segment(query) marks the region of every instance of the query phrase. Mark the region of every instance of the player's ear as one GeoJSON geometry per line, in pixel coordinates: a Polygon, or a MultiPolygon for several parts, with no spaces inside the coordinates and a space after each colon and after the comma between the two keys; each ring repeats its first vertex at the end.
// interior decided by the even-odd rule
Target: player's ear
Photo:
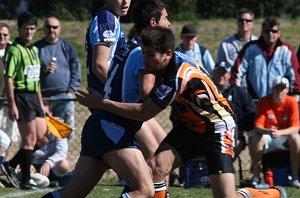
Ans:
{"type": "Polygon", "coordinates": [[[156,20],[154,20],[156,19],[152,17],[149,22],[149,23],[151,27],[155,27],[157,24],[156,20]]]}

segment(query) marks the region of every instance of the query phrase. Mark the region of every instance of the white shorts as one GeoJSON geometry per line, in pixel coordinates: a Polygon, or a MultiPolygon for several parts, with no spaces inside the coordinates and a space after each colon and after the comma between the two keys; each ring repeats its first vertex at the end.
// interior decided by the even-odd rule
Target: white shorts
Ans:
{"type": "Polygon", "coordinates": [[[289,136],[280,136],[276,138],[272,138],[271,135],[264,134],[263,137],[265,144],[263,153],[265,154],[275,150],[289,150],[288,137],[289,136]]]}

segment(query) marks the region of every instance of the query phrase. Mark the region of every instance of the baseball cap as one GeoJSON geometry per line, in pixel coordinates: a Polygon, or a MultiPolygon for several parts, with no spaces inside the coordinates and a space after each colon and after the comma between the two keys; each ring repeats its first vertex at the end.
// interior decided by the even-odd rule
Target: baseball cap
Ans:
{"type": "Polygon", "coordinates": [[[289,80],[286,78],[282,76],[276,76],[276,77],[273,81],[273,88],[276,86],[281,85],[285,87],[286,88],[290,87],[289,86],[289,80]]]}
{"type": "Polygon", "coordinates": [[[192,36],[196,36],[197,34],[197,30],[194,25],[188,24],[186,25],[184,25],[181,32],[181,35],[192,36]]]}
{"type": "Polygon", "coordinates": [[[222,68],[223,68],[228,72],[232,71],[231,70],[231,68],[228,64],[227,66],[225,62],[219,62],[221,63],[216,63],[215,65],[215,69],[222,68]]]}

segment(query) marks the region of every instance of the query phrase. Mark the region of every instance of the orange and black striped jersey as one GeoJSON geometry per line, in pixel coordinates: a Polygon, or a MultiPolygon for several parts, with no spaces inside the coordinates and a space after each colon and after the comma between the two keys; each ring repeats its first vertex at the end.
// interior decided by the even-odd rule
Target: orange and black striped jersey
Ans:
{"type": "Polygon", "coordinates": [[[161,80],[161,84],[151,92],[150,97],[153,102],[163,109],[171,104],[173,108],[172,115],[184,124],[190,129],[198,133],[203,133],[207,132],[218,133],[225,130],[229,130],[235,126],[234,115],[226,99],[220,93],[207,71],[191,58],[179,52],[175,52],[169,64],[163,74],[160,76],[161,80]]]}

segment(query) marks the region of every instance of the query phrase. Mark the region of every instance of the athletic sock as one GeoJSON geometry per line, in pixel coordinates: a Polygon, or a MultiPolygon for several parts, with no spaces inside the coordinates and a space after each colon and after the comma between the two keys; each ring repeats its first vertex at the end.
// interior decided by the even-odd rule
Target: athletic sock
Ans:
{"type": "Polygon", "coordinates": [[[130,187],[128,186],[130,185],[125,184],[123,189],[122,194],[131,192],[132,191],[130,187]]]}
{"type": "Polygon", "coordinates": [[[29,182],[30,178],[30,166],[31,166],[33,150],[25,149],[21,149],[20,152],[22,152],[22,156],[20,160],[20,165],[22,174],[22,178],[21,182],[25,182],[23,183],[29,182]]]}
{"type": "Polygon", "coordinates": [[[155,193],[153,198],[167,198],[168,196],[166,184],[165,180],[164,182],[154,183],[154,187],[155,193]]]}
{"type": "Polygon", "coordinates": [[[20,160],[22,156],[22,150],[21,148],[9,162],[9,166],[15,168],[16,168],[16,167],[20,162],[20,160]]]}
{"type": "Polygon", "coordinates": [[[247,188],[242,188],[237,190],[237,192],[244,196],[242,197],[249,198],[262,198],[260,197],[269,198],[280,198],[280,192],[279,190],[275,188],[265,189],[257,189],[246,187],[247,188]]]}
{"type": "Polygon", "coordinates": [[[128,193],[125,193],[121,194],[120,198],[131,198],[131,197],[128,193]]]}

